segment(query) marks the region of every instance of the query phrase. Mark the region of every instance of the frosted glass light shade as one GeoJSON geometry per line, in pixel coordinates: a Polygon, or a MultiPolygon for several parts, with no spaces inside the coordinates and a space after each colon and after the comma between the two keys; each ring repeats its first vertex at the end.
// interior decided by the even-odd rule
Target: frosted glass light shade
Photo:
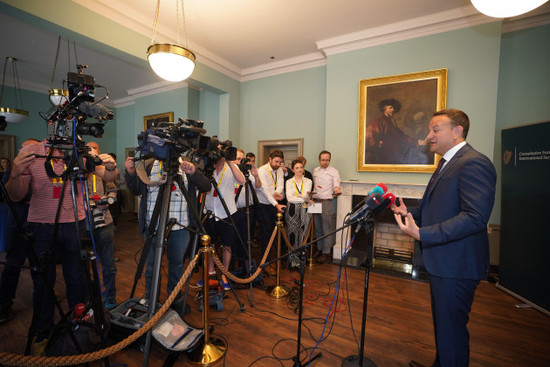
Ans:
{"type": "Polygon", "coordinates": [[[49,97],[50,101],[53,105],[58,106],[68,101],[68,97],[69,93],[68,90],[60,89],[51,89],[49,92],[49,97]]]}
{"type": "Polygon", "coordinates": [[[190,51],[182,46],[171,44],[153,44],[147,49],[148,56],[147,56],[149,64],[155,73],[162,78],[169,81],[176,82],[182,81],[188,78],[193,72],[195,65],[195,55],[190,51]]]}
{"type": "Polygon", "coordinates": [[[20,123],[24,121],[28,118],[28,111],[13,108],[1,107],[0,108],[0,116],[4,116],[6,120],[6,122],[15,124],[20,123]]]}
{"type": "Polygon", "coordinates": [[[477,10],[486,15],[497,18],[505,18],[517,16],[528,12],[538,7],[549,0],[471,0],[472,3],[477,10]]]}

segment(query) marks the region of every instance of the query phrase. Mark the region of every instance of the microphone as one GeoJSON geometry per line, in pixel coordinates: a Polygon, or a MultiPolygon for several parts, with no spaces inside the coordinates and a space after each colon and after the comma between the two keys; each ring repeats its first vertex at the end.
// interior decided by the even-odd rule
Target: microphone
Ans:
{"type": "Polygon", "coordinates": [[[375,192],[372,196],[367,197],[364,202],[363,206],[352,214],[349,220],[350,223],[355,220],[359,221],[363,219],[373,210],[379,207],[384,201],[383,196],[375,192]]]}
{"type": "Polygon", "coordinates": [[[373,210],[373,216],[375,216],[379,214],[384,210],[394,204],[396,200],[396,196],[392,193],[387,193],[383,195],[382,199],[383,199],[379,206],[373,210]]]}
{"type": "MultiPolygon", "coordinates": [[[[367,193],[367,198],[371,197],[374,194],[384,195],[386,193],[387,189],[386,185],[382,183],[380,183],[373,188],[367,193]]],[[[354,212],[364,203],[362,202],[357,203],[352,209],[352,212],[354,212]]]]}
{"type": "Polygon", "coordinates": [[[87,116],[102,120],[103,119],[113,119],[114,116],[112,111],[108,109],[102,105],[98,103],[93,103],[86,101],[85,102],[81,102],[78,108],[81,112],[85,113],[87,116]]]}
{"type": "Polygon", "coordinates": [[[377,187],[381,189],[382,189],[383,193],[382,191],[381,195],[386,194],[388,189],[386,185],[383,183],[379,183],[375,188],[377,187]]]}

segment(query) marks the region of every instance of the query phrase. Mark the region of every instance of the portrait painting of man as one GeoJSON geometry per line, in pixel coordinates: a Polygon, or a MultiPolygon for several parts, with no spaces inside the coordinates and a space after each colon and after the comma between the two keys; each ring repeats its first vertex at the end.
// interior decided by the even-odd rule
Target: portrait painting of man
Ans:
{"type": "Polygon", "coordinates": [[[358,171],[392,171],[397,172],[418,171],[431,172],[435,167],[435,155],[429,152],[429,148],[426,142],[429,118],[433,112],[445,107],[446,75],[446,69],[442,69],[431,72],[415,73],[391,77],[361,80],[360,86],[359,136],[358,149],[358,171]]]}

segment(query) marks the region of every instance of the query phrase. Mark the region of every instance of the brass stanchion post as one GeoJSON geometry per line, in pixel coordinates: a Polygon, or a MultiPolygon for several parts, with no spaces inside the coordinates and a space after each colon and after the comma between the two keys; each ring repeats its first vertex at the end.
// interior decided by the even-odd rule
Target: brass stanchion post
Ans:
{"type": "MultiPolygon", "coordinates": [[[[281,260],[279,259],[276,266],[276,286],[268,288],[267,291],[269,295],[275,298],[283,298],[288,296],[288,289],[285,287],[280,285],[280,274],[281,260]]],[[[281,213],[277,213],[277,258],[280,258],[281,254],[281,233],[283,224],[282,219],[283,215],[281,213]]]]}
{"type": "Polygon", "coordinates": [[[210,256],[213,249],[210,245],[210,236],[204,235],[200,238],[204,249],[203,254],[203,303],[202,307],[203,311],[202,315],[204,332],[204,338],[202,343],[189,354],[189,360],[194,364],[205,366],[211,366],[218,362],[226,353],[227,346],[223,340],[216,338],[211,338],[209,334],[208,316],[209,304],[209,289],[208,268],[210,256]]]}
{"type": "MultiPolygon", "coordinates": [[[[314,214],[311,215],[310,225],[308,229],[308,233],[304,241],[304,243],[306,243],[313,240],[315,232],[314,231],[314,214]]],[[[309,267],[311,267],[315,265],[315,261],[313,255],[313,244],[311,244],[309,250],[309,256],[306,260],[307,263],[309,267]]]]}

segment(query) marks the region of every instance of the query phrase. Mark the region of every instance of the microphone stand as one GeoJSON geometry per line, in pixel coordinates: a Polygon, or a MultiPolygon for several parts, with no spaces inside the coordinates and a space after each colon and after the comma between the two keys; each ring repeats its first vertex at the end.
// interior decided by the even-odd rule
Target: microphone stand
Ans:
{"type": "Polygon", "coordinates": [[[361,337],[359,355],[352,355],[345,358],[342,363],[342,367],[350,367],[354,366],[365,367],[376,367],[376,364],[372,360],[367,357],[364,357],[364,351],[365,329],[367,310],[368,289],[370,269],[372,262],[372,240],[374,225],[375,224],[374,219],[366,217],[361,220],[358,225],[359,227],[363,225],[368,237],[367,246],[367,255],[365,270],[364,292],[361,337]]]}

